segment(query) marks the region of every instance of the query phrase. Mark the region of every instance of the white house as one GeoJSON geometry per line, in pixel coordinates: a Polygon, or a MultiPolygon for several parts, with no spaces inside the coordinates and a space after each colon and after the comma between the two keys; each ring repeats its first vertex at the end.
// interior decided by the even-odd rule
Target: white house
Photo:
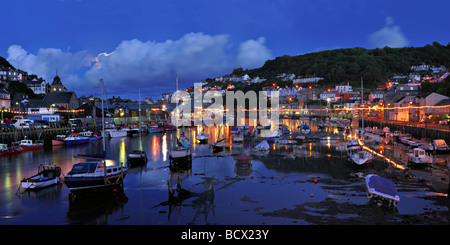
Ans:
{"type": "Polygon", "coordinates": [[[336,89],[339,93],[348,92],[353,92],[352,86],[348,83],[345,85],[338,85],[337,84],[336,89]]]}

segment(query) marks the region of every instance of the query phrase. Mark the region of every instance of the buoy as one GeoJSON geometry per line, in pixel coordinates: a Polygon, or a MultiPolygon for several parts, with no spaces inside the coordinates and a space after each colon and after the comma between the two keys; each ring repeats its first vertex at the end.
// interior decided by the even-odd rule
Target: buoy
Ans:
{"type": "Polygon", "coordinates": [[[315,195],[311,194],[309,195],[312,197],[315,195]]]}
{"type": "Polygon", "coordinates": [[[314,183],[317,183],[317,179],[314,179],[314,183]]]}

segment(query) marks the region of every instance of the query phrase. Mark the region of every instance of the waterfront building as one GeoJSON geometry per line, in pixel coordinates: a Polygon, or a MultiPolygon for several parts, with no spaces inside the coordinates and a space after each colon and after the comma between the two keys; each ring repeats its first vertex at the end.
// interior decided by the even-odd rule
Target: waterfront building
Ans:
{"type": "Polygon", "coordinates": [[[3,108],[10,108],[11,106],[11,102],[10,93],[4,89],[0,89],[0,109],[3,108]]]}
{"type": "Polygon", "coordinates": [[[29,80],[25,80],[21,81],[23,82],[36,94],[45,94],[49,92],[50,90],[49,85],[46,81],[41,79],[39,80],[38,81],[35,77],[34,79],[30,81],[29,80]]]}

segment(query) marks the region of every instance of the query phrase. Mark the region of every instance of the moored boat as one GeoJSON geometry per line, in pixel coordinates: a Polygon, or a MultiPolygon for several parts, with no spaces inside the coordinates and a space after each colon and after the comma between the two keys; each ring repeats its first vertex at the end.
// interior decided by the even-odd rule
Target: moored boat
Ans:
{"type": "Polygon", "coordinates": [[[351,155],[351,160],[356,164],[359,166],[369,163],[373,160],[373,154],[365,150],[361,150],[356,152],[351,155]]]}
{"type": "Polygon", "coordinates": [[[300,128],[300,132],[303,134],[309,134],[311,130],[310,131],[310,127],[306,124],[302,124],[300,128]]]}
{"type": "Polygon", "coordinates": [[[223,149],[225,145],[225,137],[223,137],[217,141],[212,143],[211,146],[213,150],[214,151],[218,151],[223,149]]]}
{"type": "Polygon", "coordinates": [[[11,155],[19,153],[23,150],[17,145],[17,144],[10,147],[7,146],[7,144],[0,144],[0,156],[9,155],[11,155]]]}
{"type": "Polygon", "coordinates": [[[65,145],[65,141],[64,140],[66,137],[66,135],[56,135],[54,140],[53,138],[52,141],[52,146],[63,145],[65,145]]]}
{"type": "Polygon", "coordinates": [[[25,137],[25,139],[20,141],[19,145],[22,150],[30,150],[39,149],[43,148],[44,144],[43,140],[36,140],[33,144],[33,141],[25,137]]]}
{"type": "Polygon", "coordinates": [[[197,139],[199,142],[200,143],[207,143],[209,138],[209,135],[203,131],[198,135],[197,134],[197,139]]]}
{"type": "Polygon", "coordinates": [[[365,177],[366,185],[368,196],[370,198],[381,205],[385,205],[385,206],[393,208],[397,205],[400,200],[400,198],[395,186],[394,182],[385,178],[372,174],[370,174],[365,177]]]}
{"type": "Polygon", "coordinates": [[[436,139],[434,140],[433,141],[434,149],[437,153],[441,153],[448,152],[450,149],[445,140],[443,139],[436,139]]]}
{"type": "Polygon", "coordinates": [[[147,158],[146,152],[142,150],[134,150],[130,152],[127,155],[128,164],[132,166],[133,165],[143,164],[147,163],[148,159],[147,158]]]}
{"type": "Polygon", "coordinates": [[[113,165],[114,166],[107,166],[105,161],[94,161],[90,162],[82,162],[74,164],[70,172],[64,177],[63,181],[70,191],[87,190],[91,190],[109,186],[121,184],[127,173],[128,169],[125,167],[113,165]]]}
{"type": "Polygon", "coordinates": [[[64,139],[65,144],[68,145],[73,145],[84,144],[89,142],[89,137],[82,136],[77,133],[73,133],[75,134],[71,134],[64,139]]]}
{"type": "Polygon", "coordinates": [[[38,166],[38,173],[28,178],[25,178],[21,180],[21,188],[25,189],[26,190],[34,190],[46,187],[60,183],[61,183],[61,179],[60,177],[61,173],[61,169],[59,166],[53,165],[42,165],[42,164],[38,166]]]}
{"type": "Polygon", "coordinates": [[[408,156],[408,161],[413,163],[416,164],[427,164],[432,163],[432,157],[426,154],[426,151],[423,149],[418,147],[416,148],[415,148],[407,154],[408,156]]]}

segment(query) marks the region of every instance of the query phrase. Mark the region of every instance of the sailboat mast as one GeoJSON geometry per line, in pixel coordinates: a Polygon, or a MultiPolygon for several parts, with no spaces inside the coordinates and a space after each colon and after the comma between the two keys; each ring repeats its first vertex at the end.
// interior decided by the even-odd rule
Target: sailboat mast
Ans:
{"type": "Polygon", "coordinates": [[[364,136],[364,111],[362,105],[363,107],[363,79],[361,75],[361,104],[362,110],[361,108],[362,124],[362,130],[364,136]]]}
{"type": "Polygon", "coordinates": [[[101,89],[102,108],[102,132],[103,146],[103,150],[105,153],[106,149],[105,142],[106,134],[105,136],[104,119],[104,100],[103,96],[104,90],[103,92],[104,87],[103,84],[103,80],[101,77],[100,81],[101,89]]]}

